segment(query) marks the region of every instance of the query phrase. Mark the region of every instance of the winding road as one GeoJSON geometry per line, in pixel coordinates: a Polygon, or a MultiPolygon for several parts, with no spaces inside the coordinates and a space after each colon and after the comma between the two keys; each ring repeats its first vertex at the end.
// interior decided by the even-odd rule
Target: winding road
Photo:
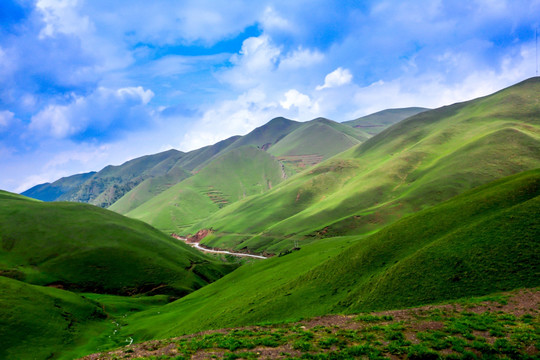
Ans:
{"type": "Polygon", "coordinates": [[[244,253],[236,253],[223,250],[216,250],[210,249],[203,247],[198,243],[191,243],[187,242],[187,238],[178,236],[172,236],[175,238],[179,240],[183,241],[187,244],[201,251],[210,253],[225,254],[241,257],[248,257],[260,259],[267,259],[267,257],[259,255],[256,255],[244,253]]]}

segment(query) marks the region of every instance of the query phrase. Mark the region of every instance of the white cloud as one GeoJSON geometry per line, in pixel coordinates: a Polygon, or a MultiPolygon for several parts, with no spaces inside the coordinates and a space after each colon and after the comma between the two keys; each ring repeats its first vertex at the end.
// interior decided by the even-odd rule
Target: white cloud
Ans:
{"type": "Polygon", "coordinates": [[[65,138],[91,129],[97,131],[111,131],[144,125],[145,118],[149,117],[151,110],[145,107],[155,94],[151,91],[140,86],[112,89],[101,87],[87,97],[74,96],[72,102],[66,105],[50,105],[32,117],[29,127],[29,131],[45,133],[55,138],[65,138]]]}
{"type": "Polygon", "coordinates": [[[289,109],[293,106],[300,108],[306,108],[311,106],[311,101],[310,97],[306,95],[301,93],[295,89],[289,89],[285,94],[285,101],[280,101],[280,105],[285,109],[289,109]]]}
{"type": "Polygon", "coordinates": [[[88,33],[94,28],[88,16],[79,16],[80,0],[39,0],[35,6],[42,12],[45,25],[40,34],[40,38],[52,37],[59,33],[83,36],[88,33]]]}
{"type": "Polygon", "coordinates": [[[316,87],[316,90],[322,90],[322,89],[338,87],[347,84],[351,82],[353,77],[351,73],[348,69],[343,69],[341,66],[332,72],[326,75],[325,79],[325,83],[316,87]]]}
{"type": "Polygon", "coordinates": [[[221,74],[221,78],[233,85],[238,87],[245,88],[253,87],[259,85],[259,79],[275,69],[281,50],[273,44],[268,35],[262,35],[258,37],[251,37],[243,41],[241,52],[232,56],[230,60],[234,67],[221,74]]]}
{"type": "Polygon", "coordinates": [[[278,14],[275,9],[269,6],[265,9],[260,21],[262,25],[265,30],[292,30],[293,28],[292,24],[287,20],[278,14]]]}
{"type": "Polygon", "coordinates": [[[304,49],[300,47],[286,56],[280,61],[279,68],[280,70],[284,69],[288,70],[292,69],[296,69],[309,67],[321,63],[324,59],[324,54],[316,50],[304,49]]]}
{"type": "Polygon", "coordinates": [[[6,110],[2,110],[4,111],[0,111],[0,130],[2,130],[2,128],[7,128],[13,122],[14,118],[14,113],[10,111],[6,110]]]}
{"type": "MultiPolygon", "coordinates": [[[[140,86],[136,87],[132,87],[122,88],[115,91],[121,98],[129,98],[142,101],[140,102],[145,105],[154,97],[154,93],[150,90],[145,90],[140,86]]],[[[107,92],[107,89],[101,90],[107,92]]]]}

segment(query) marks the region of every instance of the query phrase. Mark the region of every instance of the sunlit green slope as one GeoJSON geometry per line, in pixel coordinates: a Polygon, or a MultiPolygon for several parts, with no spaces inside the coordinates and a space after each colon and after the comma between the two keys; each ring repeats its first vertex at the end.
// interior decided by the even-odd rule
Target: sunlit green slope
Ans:
{"type": "Polygon", "coordinates": [[[250,195],[263,193],[284,180],[284,171],[280,163],[273,157],[264,151],[253,146],[245,146],[231,150],[217,158],[193,176],[181,182],[146,202],[142,205],[127,213],[128,216],[146,221],[159,229],[168,233],[175,232],[181,233],[184,228],[229,204],[250,195]]]}
{"type": "Polygon", "coordinates": [[[289,254],[242,267],[218,281],[156,311],[137,314],[128,319],[129,326],[122,332],[126,336],[132,336],[138,341],[157,337],[162,338],[206,329],[236,326],[271,321],[282,321],[325,314],[405,307],[523,287],[540,286],[540,218],[534,215],[540,213],[540,170],[533,170],[508,177],[471,190],[438,205],[409,216],[368,237],[347,237],[322,239],[289,254]]]}
{"type": "Polygon", "coordinates": [[[471,188],[508,175],[540,166],[540,78],[536,77],[486,97],[421,113],[391,127],[370,139],[292,178],[266,193],[237,203],[223,209],[192,227],[192,231],[212,227],[217,233],[206,241],[207,245],[240,249],[246,247],[254,251],[278,252],[294,246],[295,240],[304,243],[323,237],[370,233],[406,215],[436,204],[471,188]]]}
{"type": "Polygon", "coordinates": [[[166,294],[182,296],[224,275],[231,267],[214,261],[205,255],[166,235],[146,224],[91,205],[72,203],[43,203],[5,192],[0,192],[0,275],[39,285],[50,285],[71,290],[115,294],[166,294]]]}

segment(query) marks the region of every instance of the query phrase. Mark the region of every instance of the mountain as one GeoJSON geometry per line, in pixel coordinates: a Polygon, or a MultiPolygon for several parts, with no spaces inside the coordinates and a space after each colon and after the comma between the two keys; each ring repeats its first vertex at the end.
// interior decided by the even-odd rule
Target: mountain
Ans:
{"type": "Polygon", "coordinates": [[[286,165],[298,171],[305,169],[344,151],[353,146],[367,140],[370,136],[358,130],[350,128],[344,125],[324,118],[318,118],[304,123],[268,148],[268,152],[275,156],[286,165]]]}
{"type": "Polygon", "coordinates": [[[203,228],[215,230],[215,235],[203,241],[207,246],[240,249],[246,248],[256,252],[278,252],[294,247],[295,242],[305,243],[325,237],[345,235],[368,234],[409,214],[439,203],[468,189],[508,175],[540,166],[540,100],[537,95],[540,91],[540,78],[536,77],[486,97],[423,112],[398,123],[366,141],[315,166],[291,178],[264,194],[240,201],[222,209],[192,227],[189,232],[194,233],[203,228]]]}
{"type": "MultiPolygon", "coordinates": [[[[171,150],[134,159],[118,166],[108,166],[100,171],[63,178],[52,183],[38,185],[24,192],[23,195],[46,201],[64,201],[83,202],[105,207],[109,207],[117,202],[113,209],[118,212],[125,214],[169,188],[199,171],[216,158],[234,149],[251,145],[267,150],[291,133],[300,128],[304,129],[287,139],[286,146],[293,146],[298,150],[282,157],[283,163],[292,171],[297,171],[307,166],[311,166],[365,139],[370,136],[362,132],[326,119],[317,119],[305,124],[283,118],[275,118],[244,136],[234,136],[218,143],[185,153],[175,150],[171,150]],[[313,140],[326,139],[317,151],[310,148],[309,154],[301,150],[304,146],[313,146],[313,140]],[[318,124],[320,133],[300,135],[305,131],[306,126],[318,124]]],[[[284,147],[275,151],[284,153],[284,147]]],[[[311,128],[312,133],[317,129],[311,128]]]]}
{"type": "Polygon", "coordinates": [[[219,262],[141,222],[92,205],[63,202],[46,203],[5,192],[0,192],[0,275],[37,285],[51,286],[75,291],[130,295],[137,294],[169,294],[177,297],[182,296],[215,280],[232,270],[233,266],[219,262]]]}
{"type": "Polygon", "coordinates": [[[123,334],[133,336],[138,342],[149,339],[171,337],[204,330],[271,322],[284,322],[332,313],[339,314],[372,310],[395,309],[520,288],[540,286],[540,218],[534,215],[540,213],[540,170],[536,169],[501,179],[473,189],[440,204],[408,216],[370,236],[352,236],[322,239],[283,256],[277,256],[264,261],[244,266],[219,280],[177,301],[161,307],[159,312],[148,311],[135,314],[123,330],[123,334]]]}
{"type": "Polygon", "coordinates": [[[175,150],[168,151],[131,160],[119,166],[108,166],[98,172],[94,172],[61,179],[50,184],[39,185],[21,193],[24,195],[46,201],[69,201],[89,203],[103,207],[109,206],[131,189],[146,179],[162,175],[175,178],[176,182],[186,177],[186,171],[178,171],[177,164],[186,154],[175,150]]]}
{"type": "Polygon", "coordinates": [[[409,107],[407,108],[387,109],[353,120],[342,122],[344,124],[360,129],[366,133],[371,135],[375,135],[392,125],[401,121],[409,117],[428,110],[427,108],[417,107],[409,107]]]}
{"type": "Polygon", "coordinates": [[[82,185],[90,178],[96,174],[95,172],[84,173],[62,178],[52,183],[48,183],[37,185],[23,192],[22,195],[32,198],[44,201],[53,201],[64,198],[68,199],[74,195],[82,185]]]}
{"type": "MultiPolygon", "coordinates": [[[[221,208],[248,196],[263,193],[284,180],[286,173],[279,161],[268,153],[254,146],[245,146],[235,148],[216,158],[193,176],[175,185],[126,214],[127,216],[145,221],[167,233],[182,233],[185,228],[217,211],[221,208]]],[[[116,203],[110,208],[113,210],[117,209],[116,203]]]]}

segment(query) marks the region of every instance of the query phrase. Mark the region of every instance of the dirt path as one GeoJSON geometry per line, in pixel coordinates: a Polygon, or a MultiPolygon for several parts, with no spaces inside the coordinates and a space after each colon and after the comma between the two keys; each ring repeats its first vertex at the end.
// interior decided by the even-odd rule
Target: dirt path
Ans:
{"type": "Polygon", "coordinates": [[[196,242],[192,243],[187,241],[187,238],[179,236],[172,236],[175,238],[179,240],[183,241],[187,244],[201,251],[209,253],[226,254],[241,257],[248,257],[260,259],[267,259],[267,257],[259,255],[256,255],[244,253],[239,253],[231,252],[223,250],[219,250],[209,249],[204,247],[200,245],[201,244],[196,242]]]}

